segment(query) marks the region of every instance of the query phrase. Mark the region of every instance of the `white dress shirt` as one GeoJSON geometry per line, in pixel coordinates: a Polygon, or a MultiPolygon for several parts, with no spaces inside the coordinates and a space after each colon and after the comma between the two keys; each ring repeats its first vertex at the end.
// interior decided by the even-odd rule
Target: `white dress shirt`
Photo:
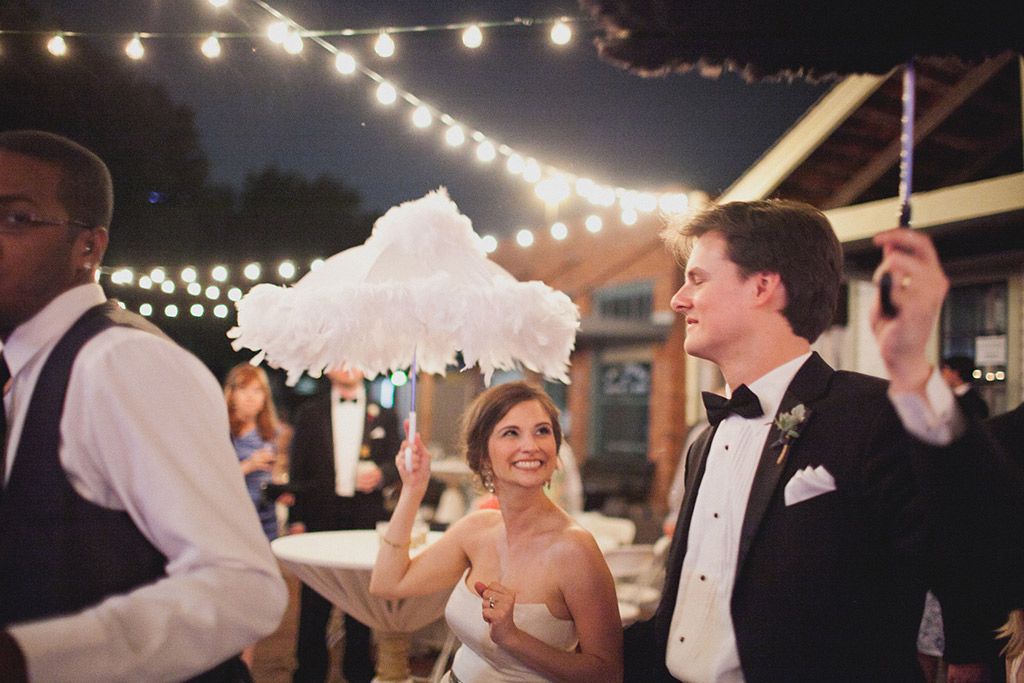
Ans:
{"type": "MultiPolygon", "coordinates": [[[[61,426],[60,462],[76,492],[99,506],[126,511],[147,539],[168,558],[166,577],[125,594],[112,596],[78,613],[14,625],[7,628],[25,654],[29,680],[53,682],[181,681],[216,665],[277,628],[287,601],[287,592],[246,490],[230,440],[225,401],[217,381],[198,359],[172,342],[139,330],[115,326],[86,342],[73,364],[61,426]]],[[[29,400],[42,367],[56,343],[83,312],[106,299],[100,286],[88,283],[65,292],[11,334],[3,350],[14,380],[3,402],[11,425],[4,482],[13,464],[29,400]]]]}
{"type": "Polygon", "coordinates": [[[365,389],[360,382],[357,388],[356,401],[341,401],[340,393],[332,385],[331,396],[331,414],[335,469],[335,491],[338,496],[351,497],[355,495],[356,472],[362,446],[366,415],[366,398],[365,389]]]}

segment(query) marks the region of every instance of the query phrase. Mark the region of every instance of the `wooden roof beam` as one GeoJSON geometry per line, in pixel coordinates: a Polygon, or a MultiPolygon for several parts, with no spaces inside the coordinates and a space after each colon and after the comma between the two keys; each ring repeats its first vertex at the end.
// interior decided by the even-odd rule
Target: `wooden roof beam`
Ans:
{"type": "MultiPolygon", "coordinates": [[[[1015,53],[1007,52],[988,60],[969,71],[952,87],[947,95],[939,100],[915,120],[914,141],[915,146],[946,120],[1015,57],[1015,53]]],[[[864,166],[845,183],[840,186],[823,208],[830,209],[846,206],[853,203],[899,161],[901,145],[898,137],[890,142],[871,162],[864,166]]]]}

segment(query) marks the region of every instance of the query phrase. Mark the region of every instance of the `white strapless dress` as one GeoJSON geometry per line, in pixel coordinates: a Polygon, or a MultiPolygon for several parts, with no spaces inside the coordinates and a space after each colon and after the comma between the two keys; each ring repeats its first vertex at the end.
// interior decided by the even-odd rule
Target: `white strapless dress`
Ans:
{"type": "MultiPolygon", "coordinates": [[[[462,645],[455,654],[452,670],[461,683],[543,683],[549,680],[516,659],[513,655],[499,647],[490,639],[489,626],[482,618],[481,598],[466,585],[467,570],[453,591],[446,605],[445,616],[449,626],[462,645]]],[[[566,651],[573,651],[579,642],[574,621],[555,618],[544,603],[516,603],[513,618],[517,627],[555,648],[566,651]]]]}

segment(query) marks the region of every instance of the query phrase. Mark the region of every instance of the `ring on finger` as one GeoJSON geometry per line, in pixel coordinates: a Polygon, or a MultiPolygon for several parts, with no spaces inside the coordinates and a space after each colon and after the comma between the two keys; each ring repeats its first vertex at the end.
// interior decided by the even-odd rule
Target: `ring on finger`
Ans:
{"type": "Polygon", "coordinates": [[[490,597],[489,600],[489,607],[493,609],[495,606],[495,602],[494,597],[490,597]]]}
{"type": "Polygon", "coordinates": [[[900,284],[902,288],[906,288],[910,286],[912,279],[909,275],[905,275],[902,279],[900,284]]]}

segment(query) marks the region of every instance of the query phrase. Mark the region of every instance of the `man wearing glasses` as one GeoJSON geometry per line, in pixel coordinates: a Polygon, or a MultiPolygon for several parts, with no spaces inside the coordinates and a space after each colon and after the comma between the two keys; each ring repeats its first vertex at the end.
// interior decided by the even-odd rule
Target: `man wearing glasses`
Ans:
{"type": "Polygon", "coordinates": [[[36,131],[0,132],[0,378],[4,391],[0,425],[4,448],[0,449],[0,681],[132,681],[165,680],[244,681],[252,678],[235,654],[276,628],[286,604],[286,589],[247,496],[230,442],[226,411],[218,383],[201,362],[144,321],[107,301],[94,276],[107,246],[112,206],[111,176],[100,158],[64,137],[36,131]]]}

